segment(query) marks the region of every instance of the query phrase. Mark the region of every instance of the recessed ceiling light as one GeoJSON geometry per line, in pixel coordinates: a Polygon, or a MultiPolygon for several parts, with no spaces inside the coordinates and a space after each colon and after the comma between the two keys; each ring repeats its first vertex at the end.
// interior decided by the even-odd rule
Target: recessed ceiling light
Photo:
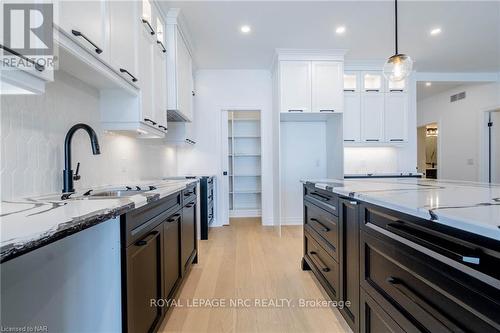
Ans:
{"type": "Polygon", "coordinates": [[[425,86],[429,87],[433,84],[431,82],[427,82],[426,81],[425,86]]]}
{"type": "Polygon", "coordinates": [[[430,35],[434,36],[440,34],[441,32],[441,28],[435,28],[430,31],[430,35]]]}
{"type": "Polygon", "coordinates": [[[247,34],[251,32],[251,27],[248,25],[243,25],[242,27],[241,25],[240,31],[245,34],[247,34]]]}
{"type": "Polygon", "coordinates": [[[346,27],[344,26],[338,26],[335,31],[336,31],[337,34],[344,34],[346,30],[346,27]]]}

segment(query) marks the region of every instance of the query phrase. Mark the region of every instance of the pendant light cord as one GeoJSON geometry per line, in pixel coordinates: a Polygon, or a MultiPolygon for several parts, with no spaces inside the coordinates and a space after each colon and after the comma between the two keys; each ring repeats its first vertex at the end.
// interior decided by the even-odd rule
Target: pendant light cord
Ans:
{"type": "Polygon", "coordinates": [[[398,52],[398,9],[397,0],[395,0],[395,53],[397,56],[398,52]]]}

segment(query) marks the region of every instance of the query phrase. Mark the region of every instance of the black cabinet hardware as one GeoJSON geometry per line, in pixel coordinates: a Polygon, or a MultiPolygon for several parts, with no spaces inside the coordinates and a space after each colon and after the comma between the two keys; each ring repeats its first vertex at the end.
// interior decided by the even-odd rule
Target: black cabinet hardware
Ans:
{"type": "Polygon", "coordinates": [[[192,96],[194,97],[196,95],[194,89],[192,92],[192,96]]]}
{"type": "Polygon", "coordinates": [[[167,220],[168,223],[169,221],[169,223],[177,221],[180,217],[182,215],[178,214],[175,214],[167,220]]]}
{"type": "Polygon", "coordinates": [[[364,91],[369,92],[379,92],[379,89],[367,89],[364,91]]]}
{"type": "Polygon", "coordinates": [[[150,191],[158,189],[154,186],[149,186],[149,189],[150,191]]]}
{"type": "Polygon", "coordinates": [[[424,246],[455,261],[467,264],[480,265],[480,260],[481,254],[479,250],[472,249],[441,237],[437,237],[431,234],[425,232],[416,227],[413,227],[399,220],[395,222],[387,223],[386,226],[387,230],[394,232],[394,233],[424,246]]]}
{"type": "Polygon", "coordinates": [[[330,199],[329,197],[322,195],[316,192],[311,192],[311,196],[312,195],[319,198],[324,201],[329,201],[330,199]]]}
{"type": "Polygon", "coordinates": [[[61,199],[61,200],[65,200],[69,199],[72,194],[74,194],[74,192],[70,192],[72,193],[66,193],[62,194],[61,199]]]}
{"type": "Polygon", "coordinates": [[[139,80],[127,70],[122,68],[119,69],[121,73],[125,73],[129,75],[132,79],[133,82],[137,82],[139,80]]]}
{"type": "Polygon", "coordinates": [[[390,139],[391,142],[402,142],[405,140],[401,139],[390,139]]]}
{"type": "Polygon", "coordinates": [[[138,186],[136,186],[136,190],[139,191],[141,191],[141,188],[138,186]]]}
{"type": "Polygon", "coordinates": [[[152,120],[148,118],[144,118],[144,121],[147,122],[151,123],[153,126],[158,124],[152,120]]]}
{"type": "Polygon", "coordinates": [[[191,190],[190,192],[188,192],[184,193],[184,196],[187,197],[191,196],[193,193],[191,190]]]}
{"type": "Polygon", "coordinates": [[[190,208],[194,206],[194,203],[189,204],[184,206],[186,208],[190,208]]]}
{"type": "Polygon", "coordinates": [[[344,92],[355,92],[355,89],[344,89],[344,92]]]}
{"type": "Polygon", "coordinates": [[[155,236],[160,232],[155,230],[151,232],[144,238],[145,239],[140,240],[135,243],[136,246],[144,246],[148,244],[151,240],[155,238],[155,236]]]}
{"type": "Polygon", "coordinates": [[[132,188],[128,186],[126,186],[126,190],[128,191],[133,189],[132,188]]]}
{"type": "Polygon", "coordinates": [[[164,129],[162,130],[167,131],[167,127],[166,127],[162,125],[157,126],[161,129],[164,129]]]}
{"type": "Polygon", "coordinates": [[[390,92],[403,92],[403,89],[390,89],[390,92]]]}
{"type": "Polygon", "coordinates": [[[377,142],[380,140],[378,139],[365,139],[366,142],[377,142]]]}
{"type": "Polygon", "coordinates": [[[94,47],[97,54],[100,54],[104,51],[100,48],[93,42],[89,39],[83,34],[79,31],[75,30],[71,30],[72,34],[77,37],[81,37],[84,39],[94,47]]]}
{"type": "Polygon", "coordinates": [[[344,142],[355,142],[355,140],[353,139],[344,139],[344,142]]]}
{"type": "Polygon", "coordinates": [[[155,35],[155,32],[151,25],[149,21],[143,18],[142,21],[145,25],[146,24],[150,31],[151,36],[152,35],[155,35]]]}
{"type": "Polygon", "coordinates": [[[157,40],[157,44],[161,46],[163,54],[164,53],[166,53],[166,50],[162,42],[157,40]]]}
{"type": "Polygon", "coordinates": [[[11,49],[1,44],[0,43],[0,48],[1,48],[10,53],[28,62],[33,65],[36,70],[40,72],[44,71],[45,69],[45,67],[44,66],[39,64],[35,61],[23,55],[18,52],[11,49]]]}
{"type": "Polygon", "coordinates": [[[403,297],[407,298],[410,302],[414,304],[423,312],[428,316],[440,323],[445,327],[450,328],[452,332],[464,332],[454,325],[451,319],[447,318],[441,311],[427,302],[415,292],[405,284],[403,280],[392,276],[389,276],[386,280],[386,282],[393,286],[403,297]]]}
{"type": "Polygon", "coordinates": [[[324,112],[327,113],[325,112],[333,113],[336,111],[333,109],[321,109],[323,110],[319,110],[319,112],[324,112]]]}
{"type": "Polygon", "coordinates": [[[315,218],[311,218],[310,220],[315,222],[321,226],[323,232],[328,232],[331,230],[329,229],[322,223],[317,219],[315,218]]]}
{"type": "Polygon", "coordinates": [[[289,109],[288,112],[303,112],[303,110],[299,109],[289,109]]]}
{"type": "Polygon", "coordinates": [[[89,196],[93,190],[91,189],[87,191],[82,195],[85,196],[89,196]]]}
{"type": "Polygon", "coordinates": [[[309,251],[310,255],[315,256],[319,264],[320,268],[323,272],[329,272],[330,270],[331,269],[327,267],[319,257],[315,251],[309,251]]]}

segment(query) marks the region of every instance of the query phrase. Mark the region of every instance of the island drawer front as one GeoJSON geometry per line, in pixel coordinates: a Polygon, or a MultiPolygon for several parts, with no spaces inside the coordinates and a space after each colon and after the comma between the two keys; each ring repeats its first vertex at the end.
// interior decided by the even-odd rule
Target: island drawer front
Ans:
{"type": "Polygon", "coordinates": [[[337,216],[338,216],[338,207],[339,203],[337,195],[331,192],[324,190],[316,188],[313,184],[305,184],[304,187],[304,198],[309,201],[326,210],[337,216]]]}
{"type": "Polygon", "coordinates": [[[448,227],[435,222],[422,219],[405,214],[369,204],[363,203],[361,211],[361,221],[363,221],[362,229],[369,232],[371,228],[368,226],[371,224],[390,232],[437,253],[454,261],[460,265],[464,265],[490,276],[500,281],[500,242],[480,236],[473,235],[457,229],[448,227]]]}
{"type": "Polygon", "coordinates": [[[399,242],[383,240],[372,233],[360,232],[361,287],[386,310],[405,331],[454,332],[470,331],[475,332],[500,332],[500,303],[499,290],[478,281],[461,280],[465,274],[441,263],[432,261],[432,259],[399,242]]]}
{"type": "MultiPolygon", "coordinates": [[[[339,265],[310,234],[306,232],[304,235],[304,247],[305,255],[314,266],[313,270],[320,280],[326,289],[331,289],[329,294],[338,295],[339,271],[339,265]],[[324,285],[325,281],[327,285],[324,285]]],[[[337,300],[337,296],[332,299],[337,300]]]]}
{"type": "MultiPolygon", "coordinates": [[[[180,191],[154,202],[152,202],[142,207],[131,211],[124,216],[126,223],[122,224],[125,229],[125,233],[123,233],[128,240],[133,230],[157,217],[161,214],[167,212],[171,213],[176,211],[182,207],[181,205],[182,201],[181,195],[181,191],[180,191]]],[[[129,243],[133,240],[130,240],[126,243],[129,243]]],[[[162,222],[161,218],[158,223],[162,222]]]]}
{"type": "Polygon", "coordinates": [[[331,249],[331,253],[330,254],[334,259],[338,261],[338,239],[339,235],[338,230],[338,217],[326,211],[311,203],[306,201],[304,204],[304,225],[309,226],[325,240],[328,244],[331,249]]]}
{"type": "Polygon", "coordinates": [[[386,311],[387,309],[382,308],[376,301],[365,292],[363,288],[360,288],[360,333],[399,333],[403,333],[405,332],[391,316],[386,311]]]}

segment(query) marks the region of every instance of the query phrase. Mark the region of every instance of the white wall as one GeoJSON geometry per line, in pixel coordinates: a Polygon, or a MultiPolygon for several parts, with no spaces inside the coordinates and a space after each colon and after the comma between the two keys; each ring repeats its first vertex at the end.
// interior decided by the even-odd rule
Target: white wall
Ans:
{"type": "MultiPolygon", "coordinates": [[[[198,70],[195,75],[196,96],[194,103],[194,128],[197,143],[194,147],[178,148],[178,174],[214,174],[222,178],[222,149],[221,140],[226,138],[222,138],[221,131],[221,110],[234,108],[241,109],[261,109],[262,143],[262,182],[263,186],[262,201],[262,218],[263,224],[272,224],[273,209],[272,202],[273,195],[272,188],[272,158],[271,135],[272,123],[271,75],[269,71],[263,70],[198,70]]],[[[221,212],[221,200],[218,200],[218,211],[221,212]]],[[[217,195],[221,198],[221,190],[219,186],[217,195]]],[[[217,224],[221,223],[219,218],[217,224]]]]}
{"type": "Polygon", "coordinates": [[[152,179],[176,174],[176,148],[166,146],[159,140],[140,140],[127,136],[105,133],[100,125],[99,92],[77,79],[62,72],[57,72],[54,82],[47,85],[45,95],[35,95],[1,96],[1,192],[2,200],[9,200],[13,198],[59,192],[62,188],[62,171],[64,167],[64,139],[69,127],[80,122],[87,123],[97,132],[102,154],[97,156],[92,155],[88,135],[83,131],[78,131],[73,139],[72,161],[74,170],[77,162],[81,162],[80,173],[82,179],[74,184],[77,189],[87,187],[110,184],[126,183],[133,184],[134,180],[152,179]]]}
{"type": "Polygon", "coordinates": [[[326,122],[282,122],[280,131],[281,157],[280,163],[281,167],[281,224],[285,225],[302,224],[303,220],[303,194],[301,180],[322,179],[327,178],[327,157],[326,122]]]}
{"type": "Polygon", "coordinates": [[[484,146],[483,135],[486,130],[484,119],[484,110],[500,105],[500,82],[478,85],[464,85],[428,98],[418,102],[418,127],[433,122],[438,123],[439,134],[438,139],[438,177],[443,179],[466,180],[475,181],[484,180],[484,146]],[[461,91],[466,91],[466,99],[450,103],[450,96],[461,91]]]}

